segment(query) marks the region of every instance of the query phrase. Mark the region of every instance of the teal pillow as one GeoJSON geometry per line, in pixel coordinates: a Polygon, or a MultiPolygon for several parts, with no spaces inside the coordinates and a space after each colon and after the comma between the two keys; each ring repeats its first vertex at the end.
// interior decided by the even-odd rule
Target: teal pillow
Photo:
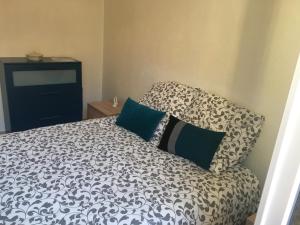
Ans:
{"type": "Polygon", "coordinates": [[[136,134],[142,138],[146,141],[148,141],[152,138],[155,131],[158,125],[161,120],[165,115],[165,113],[150,108],[141,104],[140,104],[129,98],[128,98],[124,105],[122,110],[116,121],[116,125],[120,126],[136,134]]]}
{"type": "Polygon", "coordinates": [[[198,165],[207,170],[210,168],[210,164],[217,149],[225,134],[224,132],[216,132],[200,128],[193,125],[180,120],[170,115],[169,123],[167,124],[166,128],[159,145],[158,148],[180,156],[184,158],[188,159],[194,162],[198,165]]]}

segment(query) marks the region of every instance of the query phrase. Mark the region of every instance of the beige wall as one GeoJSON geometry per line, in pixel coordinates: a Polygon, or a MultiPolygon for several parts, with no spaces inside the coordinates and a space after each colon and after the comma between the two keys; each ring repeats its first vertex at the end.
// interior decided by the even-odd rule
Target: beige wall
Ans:
{"type": "MultiPolygon", "coordinates": [[[[83,65],[83,82],[84,106],[89,101],[101,98],[102,92],[102,57],[104,6],[104,0],[53,0],[49,1],[41,0],[28,0],[24,1],[16,0],[0,0],[0,57],[15,56],[22,56],[32,51],[37,51],[42,53],[46,56],[70,56],[82,61],[83,65]]],[[[0,108],[0,130],[3,130],[3,117],[1,107],[0,108]]]]}
{"type": "Polygon", "coordinates": [[[118,0],[105,0],[105,9],[104,58],[103,97],[108,98],[116,95],[123,98],[129,96],[136,98],[148,90],[153,82],[161,80],[176,80],[196,87],[200,87],[224,96],[253,110],[265,115],[267,119],[262,135],[254,151],[246,162],[247,166],[254,170],[262,182],[265,178],[277,133],[297,57],[300,47],[300,14],[295,10],[300,8],[300,2],[296,0],[264,0],[233,0],[223,1],[213,0],[209,1],[201,0],[132,0],[128,1],[118,0]]]}

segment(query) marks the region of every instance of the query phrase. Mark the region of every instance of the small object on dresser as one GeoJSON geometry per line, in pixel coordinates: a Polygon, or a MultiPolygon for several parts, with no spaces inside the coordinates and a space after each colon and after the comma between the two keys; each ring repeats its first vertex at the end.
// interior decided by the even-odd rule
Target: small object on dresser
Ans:
{"type": "Polygon", "coordinates": [[[117,106],[115,107],[113,107],[113,102],[109,100],[105,100],[101,101],[97,101],[89,103],[88,102],[87,111],[87,119],[92,119],[105,117],[117,115],[119,114],[122,108],[122,102],[119,102],[117,106]]]}
{"type": "Polygon", "coordinates": [[[118,98],[115,96],[113,99],[113,105],[111,106],[116,107],[118,106],[118,98]]]}
{"type": "Polygon", "coordinates": [[[34,61],[39,62],[37,61],[42,61],[43,57],[43,54],[36,52],[32,52],[28,54],[26,54],[26,58],[30,61],[34,61]]]}
{"type": "Polygon", "coordinates": [[[246,223],[245,225],[254,225],[255,224],[256,214],[253,214],[247,218],[246,223]]]}

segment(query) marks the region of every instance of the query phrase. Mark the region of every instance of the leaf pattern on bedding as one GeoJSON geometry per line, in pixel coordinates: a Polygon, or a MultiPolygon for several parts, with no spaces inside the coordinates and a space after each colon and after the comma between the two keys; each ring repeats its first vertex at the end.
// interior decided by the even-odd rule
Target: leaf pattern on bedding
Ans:
{"type": "Polygon", "coordinates": [[[159,150],[149,142],[145,142],[134,134],[114,125],[115,118],[105,118],[42,128],[4,135],[0,136],[0,225],[18,225],[41,224],[45,225],[64,224],[92,225],[103,224],[203,224],[239,224],[250,213],[256,209],[259,195],[257,178],[247,169],[238,166],[218,175],[201,169],[191,162],[179,157],[159,150]]]}

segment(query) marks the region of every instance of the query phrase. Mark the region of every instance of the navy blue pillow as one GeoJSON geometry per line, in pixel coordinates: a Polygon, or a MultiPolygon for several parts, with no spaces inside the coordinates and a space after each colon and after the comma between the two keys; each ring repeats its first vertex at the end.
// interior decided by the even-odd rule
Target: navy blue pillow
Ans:
{"type": "Polygon", "coordinates": [[[116,121],[116,124],[136,134],[142,138],[146,141],[149,141],[152,137],[160,121],[164,117],[165,113],[150,108],[146,106],[140,104],[129,98],[128,98],[123,107],[121,112],[116,121]]]}
{"type": "Polygon", "coordinates": [[[170,115],[170,120],[166,127],[165,131],[158,147],[159,148],[170,153],[178,155],[182,157],[190,160],[194,162],[198,165],[207,170],[209,169],[211,162],[216,151],[225,134],[224,132],[216,132],[200,128],[193,125],[180,120],[170,115]]]}

